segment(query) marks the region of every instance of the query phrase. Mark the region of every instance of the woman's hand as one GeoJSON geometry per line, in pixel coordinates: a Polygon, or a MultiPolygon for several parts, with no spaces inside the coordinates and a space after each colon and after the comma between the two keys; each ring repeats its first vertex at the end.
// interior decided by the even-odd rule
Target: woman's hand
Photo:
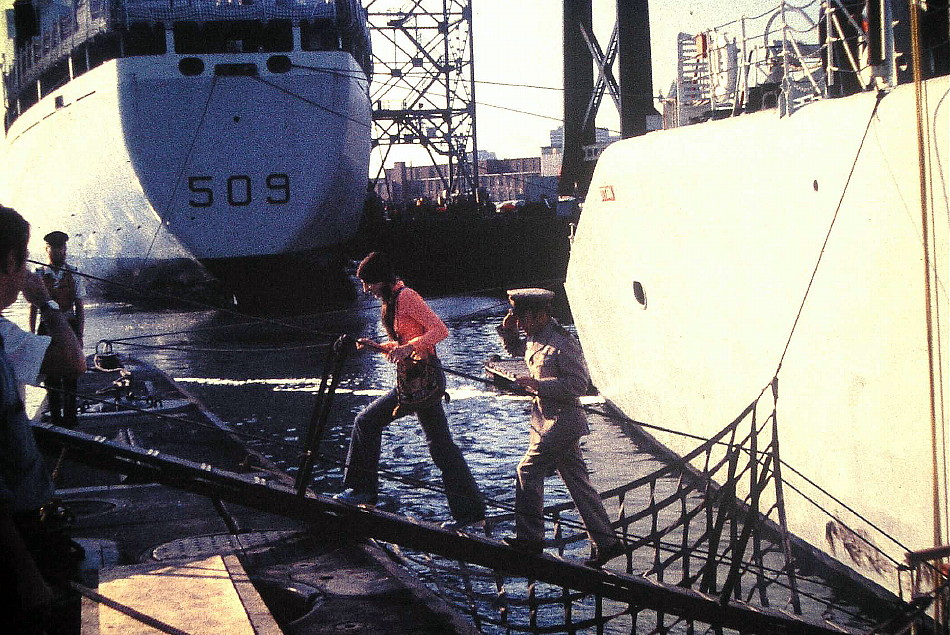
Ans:
{"type": "Polygon", "coordinates": [[[361,337],[356,340],[356,348],[359,350],[368,347],[378,349],[380,345],[373,340],[365,337],[361,337]]]}
{"type": "Polygon", "coordinates": [[[397,363],[404,360],[413,354],[415,350],[413,345],[407,343],[406,345],[398,346],[394,348],[388,353],[387,358],[392,362],[397,363]]]}

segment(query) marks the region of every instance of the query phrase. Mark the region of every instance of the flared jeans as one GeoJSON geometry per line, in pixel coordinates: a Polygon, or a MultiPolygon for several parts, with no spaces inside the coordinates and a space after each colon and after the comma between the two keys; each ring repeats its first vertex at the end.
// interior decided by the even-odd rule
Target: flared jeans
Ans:
{"type": "MultiPolygon", "coordinates": [[[[446,495],[453,518],[458,521],[475,521],[485,517],[485,506],[481,493],[460,450],[452,438],[442,401],[433,404],[420,409],[415,413],[424,432],[428,448],[433,461],[441,472],[446,495]]],[[[399,403],[395,388],[372,403],[356,416],[351,436],[344,476],[344,487],[350,488],[359,493],[375,496],[378,491],[378,471],[383,429],[395,420],[393,411],[399,403]]]]}

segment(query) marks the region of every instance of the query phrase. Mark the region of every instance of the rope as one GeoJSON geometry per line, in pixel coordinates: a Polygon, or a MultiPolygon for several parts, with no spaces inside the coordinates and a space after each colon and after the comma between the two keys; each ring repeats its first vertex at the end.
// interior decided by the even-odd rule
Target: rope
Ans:
{"type": "Polygon", "coordinates": [[[878,91],[873,107],[840,196],[827,232],[795,318],[774,375],[778,376],[800,319],[803,313],[808,297],[813,286],[824,255],[850,183],[855,172],[857,163],[860,156],[878,108],[886,93],[882,91],[878,91]]]}
{"type": "Polygon", "coordinates": [[[262,77],[254,74],[253,78],[262,84],[266,85],[276,90],[333,115],[365,128],[371,128],[372,124],[368,124],[364,121],[335,110],[306,98],[288,89],[266,80],[262,77]]]}
{"type": "Polygon", "coordinates": [[[217,81],[217,75],[213,75],[212,81],[204,107],[190,145],[178,173],[171,195],[166,203],[164,212],[160,217],[160,221],[153,236],[144,259],[149,259],[156,240],[159,234],[166,223],[170,222],[169,211],[176,195],[193,152],[198,138],[199,133],[207,116],[210,103],[217,81]]]}
{"type": "MultiPolygon", "coordinates": [[[[780,458],[778,463],[793,472],[818,491],[842,507],[903,550],[909,552],[909,548],[863,515],[780,458]]],[[[664,432],[707,443],[712,439],[685,432],[637,421],[621,413],[614,413],[598,410],[590,406],[579,405],[586,413],[601,416],[609,420],[626,423],[645,429],[664,432]]],[[[817,509],[846,528],[851,529],[846,523],[790,482],[784,482],[788,487],[794,490],[817,509]]],[[[494,381],[442,366],[445,372],[473,381],[494,386],[494,381]]],[[[899,564],[879,547],[857,532],[853,532],[869,547],[895,564],[899,564]]],[[[520,396],[535,397],[536,395],[518,387],[498,387],[501,391],[520,396]]],[[[719,440],[712,444],[733,449],[736,444],[725,440],[719,440]]],[[[579,528],[583,529],[583,523],[573,523],[579,528]]],[[[743,452],[749,452],[744,448],[739,449],[743,452]]],[[[549,515],[544,516],[549,519],[549,515]]]]}
{"type": "MultiPolygon", "coordinates": [[[[585,412],[603,417],[610,420],[631,424],[640,428],[678,435],[701,442],[707,442],[706,438],[685,432],[634,420],[622,414],[602,410],[582,405],[585,412]]],[[[129,340],[157,337],[163,334],[153,334],[110,340],[131,347],[153,350],[202,350],[206,352],[232,352],[251,351],[261,352],[287,349],[201,349],[177,346],[134,344],[129,340]]],[[[380,470],[380,476],[391,481],[404,483],[418,489],[423,488],[435,492],[444,493],[444,489],[438,486],[430,485],[418,479],[409,478],[388,470],[380,470]]],[[[241,438],[267,443],[295,451],[300,451],[299,445],[279,440],[273,436],[258,435],[234,430],[235,435],[241,438]]],[[[271,319],[254,318],[232,310],[223,311],[246,318],[253,318],[249,323],[234,325],[224,325],[215,329],[256,323],[268,323],[291,328],[308,333],[320,333],[314,330],[271,319]]],[[[177,424],[187,423],[200,426],[213,427],[203,422],[187,420],[151,412],[144,408],[129,407],[129,410],[137,411],[150,416],[172,420],[177,424]]],[[[802,477],[811,485],[843,506],[872,527],[886,536],[880,529],[849,507],[838,500],[792,467],[788,466],[790,470],[802,477]]],[[[445,372],[485,385],[494,385],[493,381],[458,370],[442,366],[445,372]]],[[[456,318],[450,321],[466,321],[477,315],[488,313],[507,305],[507,301],[498,303],[456,318]]],[[[316,453],[322,465],[337,467],[343,466],[343,461],[337,457],[330,457],[322,453],[316,453]]],[[[510,504],[486,498],[486,504],[498,509],[509,512],[514,510],[510,504]]],[[[526,391],[510,388],[500,389],[513,395],[534,397],[526,391]]],[[[111,404],[113,400],[81,395],[89,401],[111,404]]],[[[562,520],[562,525],[582,528],[583,524],[562,520]]],[[[835,517],[806,496],[802,495],[830,517],[835,517]]],[[[733,447],[730,443],[723,441],[716,442],[725,447],[733,447]]],[[[319,345],[305,345],[297,348],[314,348],[319,345]]],[[[485,292],[500,291],[500,288],[481,290],[485,292]]],[[[363,310],[371,310],[379,306],[375,305],[363,310]]],[[[873,548],[878,549],[875,545],[868,544],[873,548]]],[[[78,274],[94,278],[86,274],[78,274]]]]}
{"type": "MultiPolygon", "coordinates": [[[[585,405],[580,406],[586,412],[609,420],[630,424],[644,429],[676,435],[702,442],[709,441],[705,437],[635,420],[621,413],[610,412],[585,405]]],[[[163,334],[152,334],[106,341],[123,344],[127,347],[154,350],[200,351],[209,352],[267,352],[287,349],[199,349],[194,347],[136,344],[128,340],[157,337],[163,334]]],[[[388,470],[380,470],[380,476],[388,480],[444,494],[444,488],[430,485],[420,480],[409,478],[388,470]]],[[[896,540],[886,534],[882,530],[795,469],[782,461],[791,471],[882,534],[898,544],[896,540]]],[[[234,434],[240,438],[267,443],[298,452],[300,445],[279,440],[274,436],[266,436],[235,430],[234,434]]],[[[178,424],[187,423],[198,426],[215,427],[200,421],[188,420],[152,412],[144,408],[126,406],[129,410],[157,418],[173,421],[178,424]]],[[[443,366],[445,372],[474,382],[498,388],[492,380],[455,369],[443,366]]],[[[477,315],[484,314],[507,305],[507,301],[498,303],[457,318],[452,321],[466,321],[477,315]]],[[[344,462],[339,457],[331,457],[319,452],[315,454],[322,464],[340,468],[344,462]]],[[[512,505],[486,498],[486,503],[497,509],[512,512],[512,505]]],[[[501,391],[518,396],[533,397],[531,393],[515,387],[500,388],[501,391]]],[[[94,403],[113,404],[113,400],[80,394],[76,395],[94,403]]],[[[261,319],[257,322],[277,324],[311,332],[307,329],[273,320],[261,319]]],[[[830,517],[835,516],[793,487],[797,491],[830,517]]],[[[326,345],[302,345],[297,349],[316,348],[326,345]]],[[[729,442],[719,441],[719,446],[732,447],[729,442]]],[[[226,325],[219,328],[243,325],[226,325]]],[[[875,545],[869,544],[873,548],[878,549],[875,545]]]]}
{"type": "Polygon", "coordinates": [[[930,215],[928,204],[927,152],[925,136],[927,129],[925,122],[922,70],[921,66],[919,0],[913,0],[910,7],[911,49],[916,115],[916,136],[918,156],[919,185],[925,278],[925,305],[928,349],[932,458],[933,531],[934,545],[941,545],[944,539],[943,531],[940,476],[939,472],[937,410],[937,389],[934,362],[933,292],[931,284],[930,215]]]}
{"type": "MultiPolygon", "coordinates": [[[[72,274],[116,288],[132,292],[136,295],[148,299],[159,299],[166,300],[172,303],[184,303],[198,309],[215,311],[246,320],[253,323],[277,326],[309,334],[315,334],[330,337],[336,337],[332,333],[316,330],[273,318],[257,317],[226,306],[215,305],[166,293],[154,291],[143,291],[133,286],[111,280],[76,270],[72,274]]],[[[325,312],[299,316],[302,318],[333,315],[335,313],[343,313],[343,310],[325,312]]],[[[132,339],[150,337],[155,337],[159,335],[142,335],[135,338],[121,338],[110,341],[119,342],[125,339],[132,339]]],[[[42,266],[46,263],[27,258],[27,262],[42,266]]],[[[226,325],[219,328],[228,328],[240,325],[226,325]]]]}
{"type": "MultiPolygon", "coordinates": [[[[427,483],[421,480],[403,476],[388,470],[381,470],[380,475],[388,480],[399,482],[409,485],[416,489],[425,489],[436,492],[445,493],[445,488],[427,483]]],[[[560,506],[555,506],[546,510],[542,517],[555,522],[562,526],[584,531],[584,526],[581,522],[561,517],[558,511],[560,506]]],[[[493,508],[511,512],[513,505],[486,496],[484,501],[493,508]]],[[[650,540],[657,548],[670,553],[680,553],[676,547],[660,539],[650,540]]],[[[179,424],[187,422],[177,417],[148,412],[147,410],[133,407],[129,410],[138,411],[159,418],[167,418],[179,424]]],[[[624,529],[617,532],[627,543],[632,540],[641,541],[641,537],[624,529]]],[[[322,462],[337,466],[341,465],[342,461],[334,457],[327,457],[324,453],[317,454],[322,462]]],[[[784,573],[781,569],[765,568],[763,570],[776,575],[784,573]]],[[[734,558],[726,554],[722,554],[718,556],[725,562],[732,562],[734,558]]],[[[113,403],[107,399],[93,399],[107,403],[113,403]]],[[[256,437],[269,442],[269,437],[256,437]]],[[[703,553],[702,549],[696,548],[695,553],[703,553]]],[[[191,421],[199,425],[208,425],[201,422],[191,421]]],[[[480,381],[487,381],[480,378],[474,378],[480,381]]],[[[249,438],[253,435],[241,435],[249,438]]]]}
{"type": "MultiPolygon", "coordinates": [[[[304,344],[292,346],[249,348],[213,348],[164,344],[158,345],[153,345],[123,342],[105,339],[100,341],[107,343],[121,344],[127,347],[148,350],[159,350],[188,352],[221,353],[229,354],[234,353],[260,353],[290,351],[314,349],[325,349],[332,345],[328,343],[308,344],[304,344]]],[[[159,337],[157,336],[147,336],[150,337],[159,337]]]]}

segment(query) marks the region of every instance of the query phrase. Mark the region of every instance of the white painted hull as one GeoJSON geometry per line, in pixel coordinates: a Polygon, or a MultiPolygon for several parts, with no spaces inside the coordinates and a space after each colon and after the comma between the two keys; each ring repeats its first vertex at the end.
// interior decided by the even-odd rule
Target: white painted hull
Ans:
{"type": "MultiPolygon", "coordinates": [[[[613,404],[632,419],[708,438],[736,418],[778,376],[777,416],[782,459],[822,488],[816,488],[787,468],[782,473],[791,532],[892,591],[899,587],[895,566],[861,546],[850,556],[836,522],[805,499],[806,495],[901,563],[907,550],[946,544],[948,519],[946,506],[948,317],[948,128],[950,113],[947,76],[926,82],[932,208],[931,249],[936,265],[932,304],[937,402],[937,451],[932,450],[928,340],[913,85],[902,86],[883,98],[842,200],[842,195],[876,99],[872,93],[814,103],[783,119],[771,111],[656,133],[613,144],[600,158],[572,248],[567,284],[570,304],[595,384],[613,404]],[[646,308],[634,298],[633,281],[643,284],[646,308]],[[935,530],[933,488],[937,487],[940,528],[935,530]],[[884,538],[867,523],[871,522],[900,543],[884,538]],[[813,285],[805,298],[810,278],[823,251],[813,285]],[[840,199],[840,210],[823,250],[840,199]]],[[[656,431],[657,438],[681,455],[698,445],[697,440],[656,431]]]]}
{"type": "Polygon", "coordinates": [[[312,252],[342,243],[354,235],[360,218],[368,170],[371,118],[365,74],[348,52],[297,52],[290,55],[295,68],[279,75],[267,71],[268,54],[202,55],[208,69],[219,63],[257,63],[261,77],[219,76],[207,71],[198,77],[185,77],[178,71],[179,54],[133,57],[109,61],[77,77],[24,112],[7,131],[0,182],[0,201],[17,208],[33,224],[32,254],[43,255],[41,237],[54,228],[70,232],[70,258],[81,263],[84,258],[150,261],[182,257],[208,261],[240,260],[312,252]]]}

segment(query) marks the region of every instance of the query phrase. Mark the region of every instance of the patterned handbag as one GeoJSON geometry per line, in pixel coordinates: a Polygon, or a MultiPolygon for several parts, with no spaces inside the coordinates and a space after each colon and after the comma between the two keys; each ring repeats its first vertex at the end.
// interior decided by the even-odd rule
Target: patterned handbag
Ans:
{"type": "Polygon", "coordinates": [[[432,355],[429,359],[419,360],[409,357],[396,364],[397,375],[396,386],[398,403],[393,412],[393,417],[398,417],[432,405],[444,397],[447,403],[449,399],[446,389],[446,382],[445,375],[438,357],[432,355]]]}

